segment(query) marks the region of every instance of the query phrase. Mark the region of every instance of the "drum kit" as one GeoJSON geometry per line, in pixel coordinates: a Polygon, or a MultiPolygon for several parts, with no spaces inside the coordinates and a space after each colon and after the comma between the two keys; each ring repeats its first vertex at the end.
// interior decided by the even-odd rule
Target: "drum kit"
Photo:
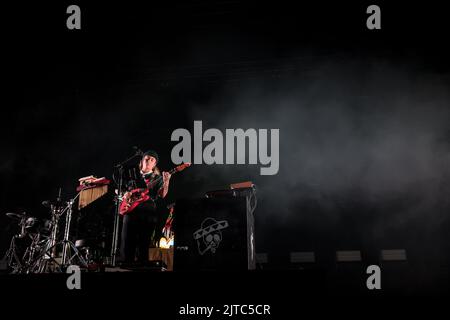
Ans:
{"type": "Polygon", "coordinates": [[[74,243],[69,240],[73,203],[78,196],[65,203],[61,202],[58,197],[57,202],[44,201],[43,205],[49,208],[51,213],[51,219],[40,219],[30,215],[25,212],[19,213],[6,212],[6,216],[16,223],[18,228],[17,232],[11,239],[9,248],[6,253],[4,259],[7,263],[10,273],[18,274],[22,274],[54,272],[64,272],[69,265],[75,264],[88,270],[92,269],[92,264],[98,265],[98,261],[93,261],[92,252],[86,245],[86,241],[78,241],[74,243]],[[65,214],[65,223],[63,228],[61,225],[60,220],[65,214]]]}
{"type": "Polygon", "coordinates": [[[6,253],[5,259],[7,262],[10,269],[11,273],[27,273],[31,269],[30,266],[36,254],[44,244],[45,241],[48,237],[51,227],[51,222],[47,220],[42,220],[28,215],[28,214],[24,212],[22,213],[6,213],[6,216],[17,222],[19,229],[18,233],[13,236],[11,240],[9,249],[6,253]]]}

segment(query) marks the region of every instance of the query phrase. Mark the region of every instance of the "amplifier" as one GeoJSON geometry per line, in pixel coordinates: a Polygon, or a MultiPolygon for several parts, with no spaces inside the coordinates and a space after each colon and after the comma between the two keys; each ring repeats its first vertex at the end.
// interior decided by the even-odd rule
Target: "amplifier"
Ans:
{"type": "Polygon", "coordinates": [[[247,197],[236,197],[226,198],[208,198],[177,201],[175,207],[174,230],[175,237],[174,246],[174,271],[185,270],[248,270],[255,269],[255,261],[256,257],[255,250],[254,219],[247,197]]]}

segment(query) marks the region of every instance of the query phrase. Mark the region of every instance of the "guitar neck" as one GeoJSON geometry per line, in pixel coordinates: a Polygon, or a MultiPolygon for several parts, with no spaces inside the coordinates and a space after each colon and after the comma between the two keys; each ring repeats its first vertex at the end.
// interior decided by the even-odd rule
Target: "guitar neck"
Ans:
{"type": "MultiPolygon", "coordinates": [[[[157,178],[151,182],[151,187],[153,187],[157,182],[163,178],[163,176],[161,175],[159,175],[158,178],[157,178]]],[[[169,172],[171,175],[179,171],[177,169],[176,167],[172,169],[169,172]]]]}

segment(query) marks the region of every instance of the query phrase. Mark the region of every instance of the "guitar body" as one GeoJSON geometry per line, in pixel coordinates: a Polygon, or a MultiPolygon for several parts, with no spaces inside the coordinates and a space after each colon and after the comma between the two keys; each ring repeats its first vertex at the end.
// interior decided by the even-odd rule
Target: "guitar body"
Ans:
{"type": "Polygon", "coordinates": [[[147,188],[143,192],[142,189],[134,189],[129,192],[129,196],[126,197],[125,196],[120,205],[119,211],[120,215],[124,216],[132,211],[140,204],[150,199],[150,196],[148,195],[149,191],[147,188]]]}
{"type": "MultiPolygon", "coordinates": [[[[126,193],[125,194],[120,204],[119,209],[119,214],[123,216],[127,215],[129,213],[135,209],[138,205],[149,200],[151,198],[148,194],[151,188],[151,186],[147,189],[134,189],[126,193]]],[[[176,167],[169,172],[171,174],[182,171],[183,170],[191,165],[190,163],[185,163],[176,167]]],[[[152,184],[156,184],[156,181],[153,181],[152,184]]],[[[161,175],[158,179],[162,179],[161,175]]]]}

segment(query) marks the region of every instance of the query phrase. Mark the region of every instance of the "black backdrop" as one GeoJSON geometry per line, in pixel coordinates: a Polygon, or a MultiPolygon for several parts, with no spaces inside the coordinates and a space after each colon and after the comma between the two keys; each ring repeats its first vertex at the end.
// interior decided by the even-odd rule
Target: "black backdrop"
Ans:
{"type": "Polygon", "coordinates": [[[3,230],[0,247],[6,249],[12,229],[3,213],[22,209],[37,216],[47,215],[40,201],[56,197],[58,188],[62,187],[64,199],[73,196],[78,177],[94,174],[111,178],[113,165],[133,153],[132,145],[159,151],[162,169],[170,168],[171,134],[176,127],[192,130],[193,120],[202,120],[205,128],[280,128],[280,170],[276,176],[260,176],[258,165],[194,166],[173,179],[169,199],[201,197],[206,191],[224,187],[230,183],[252,179],[258,186],[259,203],[256,212],[256,251],[273,253],[282,264],[291,250],[329,252],[340,249],[358,249],[371,253],[383,248],[407,248],[426,271],[431,260],[438,267],[448,262],[449,163],[450,121],[449,100],[448,26],[445,12],[439,5],[397,4],[380,3],[382,14],[382,30],[370,31],[365,26],[367,4],[324,3],[295,5],[232,1],[196,1],[143,4],[124,2],[118,4],[77,1],[82,11],[82,30],[67,30],[65,10],[70,3],[65,1],[55,4],[32,3],[5,4],[2,10],[3,86],[5,90],[2,105],[0,222],[3,230]]]}

